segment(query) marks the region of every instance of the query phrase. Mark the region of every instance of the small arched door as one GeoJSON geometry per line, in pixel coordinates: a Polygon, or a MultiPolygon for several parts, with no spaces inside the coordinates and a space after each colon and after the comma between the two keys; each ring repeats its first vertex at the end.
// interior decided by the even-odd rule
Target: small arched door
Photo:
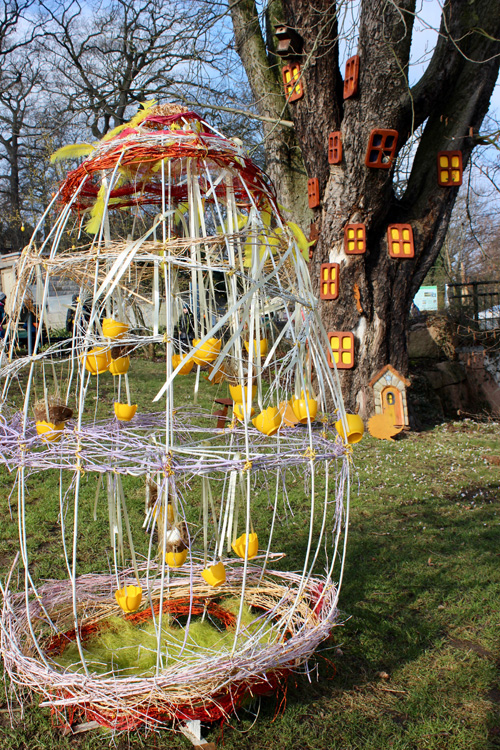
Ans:
{"type": "Polygon", "coordinates": [[[382,409],[384,414],[388,414],[390,416],[392,424],[396,426],[404,426],[404,415],[402,395],[400,391],[395,386],[387,386],[382,392],[382,409]]]}

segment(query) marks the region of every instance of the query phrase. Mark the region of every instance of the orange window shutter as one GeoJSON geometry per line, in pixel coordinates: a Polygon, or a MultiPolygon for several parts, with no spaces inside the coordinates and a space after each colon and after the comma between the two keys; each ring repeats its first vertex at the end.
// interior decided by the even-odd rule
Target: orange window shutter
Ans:
{"type": "Polygon", "coordinates": [[[332,331],[327,333],[329,344],[327,353],[329,366],[333,368],[335,364],[338,369],[350,369],[354,367],[355,360],[354,353],[354,336],[352,332],[336,331],[332,331]]]}
{"type": "Polygon", "coordinates": [[[302,98],[304,91],[301,76],[301,66],[297,63],[291,63],[291,64],[283,66],[282,70],[282,74],[285,92],[285,94],[289,102],[293,102],[301,98],[302,98]]]}
{"type": "Polygon", "coordinates": [[[308,204],[310,208],[314,208],[320,206],[319,183],[318,178],[312,178],[308,180],[308,204]]]}
{"type": "Polygon", "coordinates": [[[344,250],[347,255],[358,255],[366,252],[366,229],[365,224],[361,223],[355,224],[346,224],[344,231],[344,250]]]}
{"type": "Polygon", "coordinates": [[[338,263],[327,263],[321,265],[320,272],[320,299],[333,300],[337,299],[339,292],[339,269],[340,267],[338,263]]]}
{"type": "Polygon", "coordinates": [[[389,169],[392,165],[396,151],[398,136],[398,132],[390,129],[375,129],[371,131],[367,150],[365,158],[365,165],[372,168],[389,169]]]}
{"type": "Polygon", "coordinates": [[[437,161],[438,175],[438,184],[441,186],[458,186],[462,184],[463,174],[462,151],[442,151],[438,153],[437,161]]]}
{"type": "Polygon", "coordinates": [[[335,131],[329,134],[328,153],[328,158],[329,164],[335,165],[336,164],[340,164],[342,160],[342,146],[341,131],[335,131]]]}
{"type": "Polygon", "coordinates": [[[399,259],[406,258],[413,258],[415,254],[414,247],[413,231],[410,224],[394,224],[388,226],[387,232],[388,248],[390,257],[399,259]]]}
{"type": "Polygon", "coordinates": [[[359,55],[354,55],[346,61],[346,64],[343,93],[343,98],[346,99],[350,98],[356,95],[358,91],[359,76],[360,60],[359,55]]]}

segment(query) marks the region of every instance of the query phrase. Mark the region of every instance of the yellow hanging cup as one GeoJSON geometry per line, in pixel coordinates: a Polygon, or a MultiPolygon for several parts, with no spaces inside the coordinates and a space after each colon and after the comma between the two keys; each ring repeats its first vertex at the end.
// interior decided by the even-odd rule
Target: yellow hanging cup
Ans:
{"type": "MultiPolygon", "coordinates": [[[[232,549],[240,558],[244,559],[246,550],[246,534],[244,533],[232,543],[232,549]]],[[[248,559],[254,558],[258,552],[258,537],[256,533],[250,533],[248,537],[248,559]]]]}
{"type": "Polygon", "coordinates": [[[129,329],[129,325],[125,323],[115,320],[111,318],[104,318],[103,320],[102,327],[103,335],[107,338],[117,339],[122,337],[129,329]]]}
{"type": "MultiPolygon", "coordinates": [[[[235,403],[239,404],[243,403],[243,401],[247,402],[248,387],[239,385],[229,385],[229,389],[231,397],[235,403]]],[[[254,398],[257,392],[257,387],[255,384],[252,388],[252,399],[254,398]]]]}
{"type": "Polygon", "coordinates": [[[364,432],[364,424],[362,419],[358,415],[352,414],[346,414],[347,430],[347,436],[345,435],[342,420],[338,420],[335,424],[335,428],[343,440],[350,444],[358,443],[362,439],[364,432]]]}
{"type": "Polygon", "coordinates": [[[317,401],[309,396],[309,392],[306,392],[306,396],[304,396],[304,391],[301,391],[300,398],[292,400],[292,406],[294,414],[300,423],[305,424],[310,420],[312,422],[315,418],[317,413],[318,407],[317,401]],[[309,416],[307,415],[309,410],[309,416]]]}
{"type": "Polygon", "coordinates": [[[280,428],[283,416],[277,407],[269,407],[260,413],[257,417],[252,420],[252,422],[257,429],[268,436],[274,435],[280,428]]]}
{"type": "Polygon", "coordinates": [[[206,583],[214,587],[222,585],[226,579],[226,575],[225,568],[222,562],[220,562],[203,570],[201,574],[206,583]]]}
{"type": "Polygon", "coordinates": [[[168,566],[172,568],[177,568],[182,566],[186,560],[188,552],[189,550],[185,549],[180,552],[166,552],[165,560],[168,566]]]}
{"type": "Polygon", "coordinates": [[[124,612],[132,612],[138,609],[142,600],[142,588],[137,585],[129,585],[121,589],[118,589],[115,593],[115,597],[118,604],[124,612]]]}
{"type": "Polygon", "coordinates": [[[132,405],[116,402],[114,404],[114,409],[116,418],[120,421],[131,421],[135,414],[137,410],[138,404],[132,405]]]}
{"type": "MultiPolygon", "coordinates": [[[[205,377],[206,380],[213,385],[220,384],[226,380],[226,374],[223,370],[219,368],[213,375],[212,377],[205,377]]],[[[210,376],[214,370],[213,366],[208,365],[209,375],[210,376]]]]}
{"type": "MultiPolygon", "coordinates": [[[[245,413],[247,413],[246,404],[239,403],[235,403],[233,407],[233,414],[239,421],[243,422],[245,419],[245,413]]],[[[252,406],[249,415],[251,418],[255,414],[255,410],[252,406]]]]}
{"type": "Polygon", "coordinates": [[[125,374],[128,372],[130,365],[130,356],[124,356],[116,359],[112,359],[109,365],[108,369],[110,373],[114,376],[125,374]]]}
{"type": "MultiPolygon", "coordinates": [[[[262,358],[266,356],[268,352],[268,339],[261,339],[257,344],[257,340],[253,339],[254,347],[254,352],[262,358]]],[[[248,354],[250,347],[249,341],[244,341],[244,346],[248,354]]]]}
{"type": "Polygon", "coordinates": [[[87,355],[84,354],[80,355],[80,359],[85,363],[85,369],[94,375],[105,373],[108,368],[111,360],[110,350],[103,347],[96,347],[88,351],[87,355]]]}
{"type": "MultiPolygon", "coordinates": [[[[186,375],[190,373],[193,368],[194,364],[193,359],[187,359],[184,363],[180,369],[179,374],[186,375]]],[[[185,355],[176,354],[172,355],[172,366],[174,370],[176,369],[184,358],[185,355]]]]}
{"type": "Polygon", "coordinates": [[[62,432],[64,429],[64,422],[58,423],[53,423],[45,421],[36,421],[36,427],[37,433],[44,442],[56,442],[60,440],[62,436],[62,432]]]}
{"type": "MultiPolygon", "coordinates": [[[[192,354],[192,358],[197,365],[201,365],[212,362],[217,358],[221,348],[221,340],[214,338],[210,338],[201,346],[199,350],[192,354]]],[[[193,347],[197,347],[202,339],[195,339],[192,341],[193,347]]]]}

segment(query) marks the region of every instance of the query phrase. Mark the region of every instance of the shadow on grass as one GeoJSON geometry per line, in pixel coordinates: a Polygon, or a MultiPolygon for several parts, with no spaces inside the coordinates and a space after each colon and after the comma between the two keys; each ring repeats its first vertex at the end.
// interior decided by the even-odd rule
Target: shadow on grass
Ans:
{"type": "MultiPolygon", "coordinates": [[[[488,660],[493,668],[490,686],[481,697],[491,703],[488,721],[490,747],[500,747],[500,691],[498,654],[478,643],[482,636],[481,616],[487,607],[488,585],[494,590],[499,578],[491,573],[498,568],[498,532],[488,521],[492,503],[499,504],[498,487],[492,483],[468,487],[467,491],[424,500],[408,505],[391,503],[355,513],[349,536],[347,560],[340,600],[342,611],[347,620],[344,626],[331,632],[334,645],[327,643],[319,655],[320,681],[310,684],[304,675],[290,681],[287,703],[303,716],[314,715],[324,701],[339,699],[343,691],[364,692],[371,684],[380,682],[380,673],[393,673],[416,662],[428,652],[440,653],[445,647],[460,652],[460,659],[469,653],[488,660]],[[452,633],[457,630],[472,631],[472,638],[455,638],[452,633]],[[334,675],[326,660],[322,665],[322,657],[334,662],[337,671],[334,675]],[[337,645],[341,645],[342,655],[337,654],[337,645]],[[474,497],[476,506],[470,504],[474,497]]],[[[299,532],[292,553],[296,559],[306,552],[299,532]]],[[[403,726],[409,717],[394,711],[393,720],[403,726]]],[[[273,709],[271,702],[264,712],[270,717],[273,709]]]]}

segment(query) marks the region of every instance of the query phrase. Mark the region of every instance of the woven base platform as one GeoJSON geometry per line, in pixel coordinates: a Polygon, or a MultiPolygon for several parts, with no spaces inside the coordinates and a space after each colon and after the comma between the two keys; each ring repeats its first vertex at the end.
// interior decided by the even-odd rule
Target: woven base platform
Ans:
{"type": "Polygon", "coordinates": [[[288,672],[303,665],[337,622],[337,588],[318,578],[303,581],[302,576],[288,572],[264,571],[250,563],[244,576],[244,567],[226,559],[227,579],[223,586],[215,588],[206,585],[200,575],[203,565],[196,563],[171,577],[160,596],[160,577],[151,580],[159,570],[149,570],[149,596],[146,592],[146,580],[141,581],[146,596],[138,612],[125,616],[114,600],[115,580],[111,575],[87,575],[76,580],[76,607],[81,641],[100,628],[100,623],[112,615],[126,617],[137,623],[158,616],[160,611],[195,616],[208,609],[227,627],[235,629],[235,645],[215,653],[210,649],[187,653],[152,677],[104,675],[63,670],[54,660],[75,637],[71,581],[49,581],[38,589],[38,598],[31,597],[27,606],[24,594],[6,592],[2,613],[1,646],[7,672],[15,685],[42,694],[42,706],[50,707],[59,722],[70,723],[76,720],[95,721],[116,731],[129,731],[142,725],[149,728],[172,727],[172,722],[193,719],[213,721],[227,717],[248,697],[276,691],[288,672]],[[244,600],[271,634],[267,643],[262,643],[257,633],[236,639],[235,616],[224,618],[223,597],[241,597],[244,582],[244,600]]]}

